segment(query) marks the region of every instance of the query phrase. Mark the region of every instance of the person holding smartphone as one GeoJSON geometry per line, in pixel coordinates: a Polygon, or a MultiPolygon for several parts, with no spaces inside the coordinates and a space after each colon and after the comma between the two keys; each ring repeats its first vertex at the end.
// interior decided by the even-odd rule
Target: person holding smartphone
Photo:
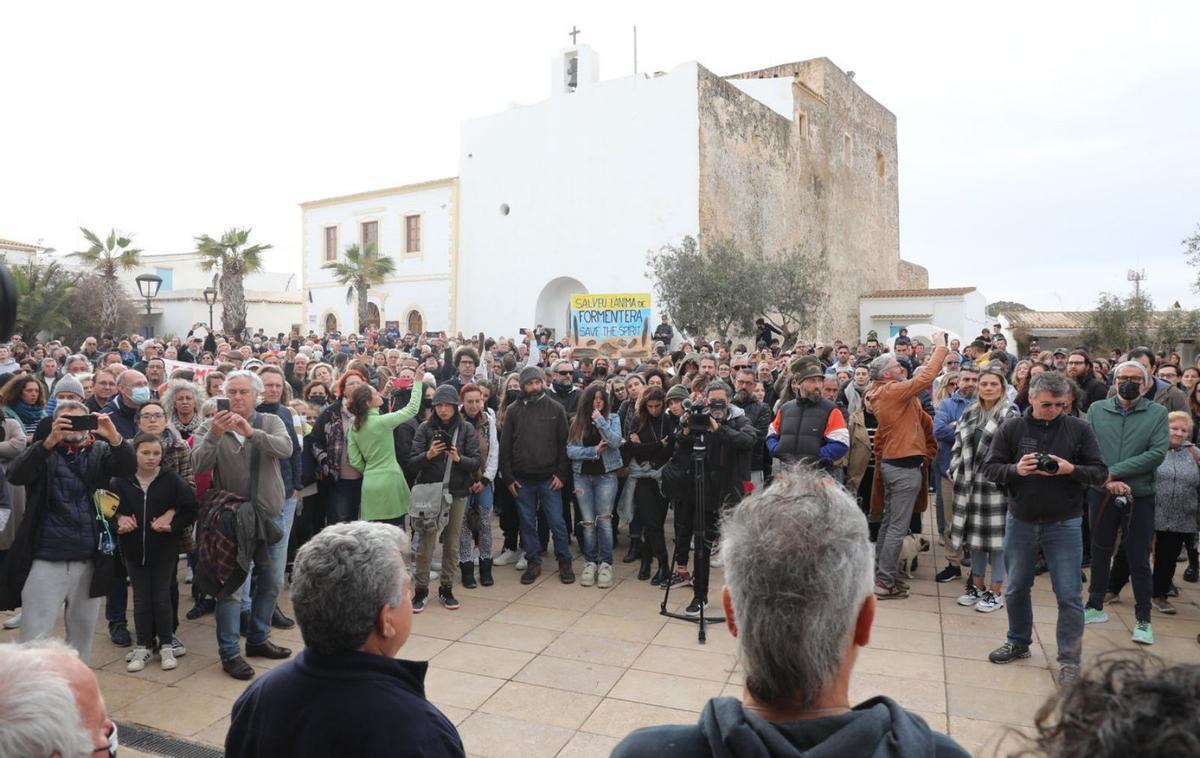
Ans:
{"type": "Polygon", "coordinates": [[[30,445],[9,465],[8,478],[12,485],[26,487],[26,511],[0,573],[0,611],[22,607],[21,642],[51,635],[59,612],[66,603],[66,635],[68,644],[75,648],[84,662],[89,662],[101,598],[108,592],[114,566],[116,524],[111,513],[99,514],[93,498],[96,490],[106,487],[112,477],[131,475],[136,467],[133,451],[107,416],[89,413],[83,404],[67,400],[56,407],[52,432],[39,444],[30,445]]]}

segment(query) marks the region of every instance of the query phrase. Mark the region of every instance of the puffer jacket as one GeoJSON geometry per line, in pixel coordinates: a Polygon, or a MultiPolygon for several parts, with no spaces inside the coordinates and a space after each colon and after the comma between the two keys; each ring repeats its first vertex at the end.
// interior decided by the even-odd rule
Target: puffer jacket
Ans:
{"type": "Polygon", "coordinates": [[[452,465],[448,487],[453,496],[466,496],[474,480],[474,474],[481,466],[480,446],[475,426],[465,422],[461,414],[456,412],[450,424],[444,424],[435,414],[417,428],[413,441],[409,464],[416,473],[416,483],[438,483],[444,478],[446,464],[452,465]],[[445,431],[452,439],[457,431],[457,441],[453,444],[459,451],[460,459],[457,463],[451,462],[447,451],[431,460],[426,456],[433,442],[434,433],[439,430],[445,431]]]}
{"type": "Polygon", "coordinates": [[[1158,469],[1155,496],[1155,531],[1190,533],[1200,531],[1200,452],[1191,442],[1185,442],[1183,446],[1169,450],[1158,469]]]}
{"type": "MultiPolygon", "coordinates": [[[[8,481],[15,486],[24,486],[26,493],[26,510],[13,544],[0,571],[0,610],[10,610],[20,606],[22,589],[29,572],[51,508],[51,483],[59,474],[60,459],[59,448],[48,450],[41,443],[27,447],[8,467],[8,481]]],[[[136,458],[128,440],[116,447],[111,447],[104,440],[95,440],[87,449],[84,482],[89,500],[96,489],[106,487],[111,477],[128,475],[136,470],[136,458]]],[[[88,597],[101,597],[108,593],[114,569],[114,555],[93,555],[94,569],[88,597]]],[[[110,532],[116,536],[116,519],[109,521],[110,532]]]]}

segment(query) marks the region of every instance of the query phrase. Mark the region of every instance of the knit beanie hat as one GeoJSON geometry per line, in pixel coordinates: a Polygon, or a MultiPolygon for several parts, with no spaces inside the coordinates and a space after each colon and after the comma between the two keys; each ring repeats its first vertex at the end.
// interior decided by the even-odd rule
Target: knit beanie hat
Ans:
{"type": "Polygon", "coordinates": [[[688,400],[691,396],[689,390],[681,384],[676,384],[669,389],[666,394],[666,400],[669,402],[673,400],[688,400]]]}
{"type": "Polygon", "coordinates": [[[447,384],[443,384],[436,389],[433,400],[433,405],[448,404],[458,407],[460,400],[459,394],[452,385],[447,384]]]}
{"type": "Polygon", "coordinates": [[[529,382],[537,380],[545,381],[545,372],[540,368],[536,366],[527,366],[520,371],[519,380],[522,387],[529,382]]]}
{"type": "Polygon", "coordinates": [[[64,376],[54,383],[53,388],[53,396],[57,397],[61,392],[70,392],[81,398],[84,398],[84,391],[80,382],[73,376],[69,374],[64,376]]]}

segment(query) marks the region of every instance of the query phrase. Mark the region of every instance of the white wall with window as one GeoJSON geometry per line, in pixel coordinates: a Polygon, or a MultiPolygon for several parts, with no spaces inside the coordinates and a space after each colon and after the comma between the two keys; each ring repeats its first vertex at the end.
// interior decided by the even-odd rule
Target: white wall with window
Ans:
{"type": "Polygon", "coordinates": [[[428,330],[452,330],[455,321],[451,312],[453,259],[456,254],[455,206],[458,180],[446,179],[301,203],[303,224],[302,269],[304,296],[303,329],[322,333],[332,326],[345,333],[358,331],[357,298],[346,299],[347,286],[337,282],[333,272],[323,269],[325,263],[345,260],[345,251],[352,245],[375,246],[380,256],[391,257],[396,270],[384,283],[372,286],[369,293],[370,317],[378,316],[381,327],[388,321],[399,321],[403,332],[410,320],[428,330]]]}

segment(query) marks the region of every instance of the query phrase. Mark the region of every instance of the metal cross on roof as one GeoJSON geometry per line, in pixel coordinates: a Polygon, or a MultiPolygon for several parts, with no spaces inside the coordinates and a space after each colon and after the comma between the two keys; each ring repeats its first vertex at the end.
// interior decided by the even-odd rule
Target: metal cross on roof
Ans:
{"type": "Polygon", "coordinates": [[[572,30],[569,34],[572,38],[572,43],[574,46],[577,42],[577,35],[582,32],[573,25],[572,30]]]}

